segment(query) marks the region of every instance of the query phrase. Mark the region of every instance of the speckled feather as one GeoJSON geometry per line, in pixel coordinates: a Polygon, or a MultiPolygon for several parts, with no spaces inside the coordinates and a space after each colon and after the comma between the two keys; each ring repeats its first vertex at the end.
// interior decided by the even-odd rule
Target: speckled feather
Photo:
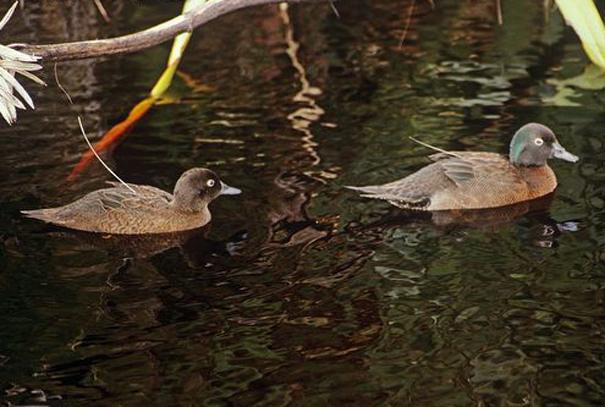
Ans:
{"type": "Polygon", "coordinates": [[[358,187],[346,187],[360,192],[363,197],[385,200],[402,209],[429,211],[496,208],[530,200],[544,196],[554,191],[557,186],[556,176],[546,161],[554,157],[569,162],[578,162],[578,157],[568,152],[561,146],[552,130],[540,123],[528,123],[517,130],[510,143],[509,157],[489,152],[448,152],[419,141],[419,143],[440,152],[429,157],[433,163],[400,180],[381,185],[358,187]]]}
{"type": "Polygon", "coordinates": [[[102,232],[120,234],[139,234],[143,230],[147,233],[164,233],[191,229],[203,226],[210,221],[210,216],[202,216],[198,213],[193,214],[175,213],[170,204],[173,198],[171,194],[155,187],[129,184],[137,193],[136,195],[121,184],[115,183],[115,187],[95,191],[76,201],[61,207],[27,211],[22,212],[28,216],[73,229],[94,232],[102,232]]]}
{"type": "Polygon", "coordinates": [[[439,153],[429,157],[435,162],[400,180],[382,185],[349,188],[359,191],[365,197],[385,200],[402,209],[421,210],[477,209],[503,206],[545,195],[553,191],[557,184],[554,172],[548,166],[534,167],[517,167],[510,162],[507,157],[499,154],[486,152],[453,152],[456,156],[439,153]]]}
{"type": "Polygon", "coordinates": [[[201,168],[195,168],[187,171],[180,177],[175,186],[174,195],[152,186],[129,184],[130,189],[119,183],[109,182],[113,187],[94,191],[76,201],[61,207],[36,210],[22,211],[23,215],[61,226],[83,231],[117,234],[136,234],[169,233],[194,229],[204,226],[212,219],[207,205],[220,194],[233,194],[241,192],[222,183],[216,174],[209,170],[201,168]]]}

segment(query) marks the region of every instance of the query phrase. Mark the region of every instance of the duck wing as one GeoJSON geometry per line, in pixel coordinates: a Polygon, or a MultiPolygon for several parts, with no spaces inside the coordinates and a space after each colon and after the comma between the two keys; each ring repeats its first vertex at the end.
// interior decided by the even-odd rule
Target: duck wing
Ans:
{"type": "Polygon", "coordinates": [[[470,160],[462,158],[454,158],[450,157],[449,159],[445,159],[440,163],[444,173],[454,184],[459,187],[471,181],[475,178],[475,166],[473,160],[470,160]]]}
{"type": "Polygon", "coordinates": [[[115,187],[98,190],[91,193],[84,197],[91,200],[96,198],[98,203],[104,211],[129,211],[163,209],[170,203],[173,198],[171,194],[158,188],[148,186],[132,184],[127,184],[132,190],[117,182],[110,181],[109,183],[115,187]]]}

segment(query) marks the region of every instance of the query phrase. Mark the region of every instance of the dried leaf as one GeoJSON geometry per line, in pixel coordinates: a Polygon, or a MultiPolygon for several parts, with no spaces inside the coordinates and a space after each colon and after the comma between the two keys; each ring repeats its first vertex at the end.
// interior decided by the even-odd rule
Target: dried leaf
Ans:
{"type": "Polygon", "coordinates": [[[32,109],[36,109],[35,108],[33,101],[27,92],[20,83],[16,80],[12,74],[5,70],[0,69],[0,77],[4,78],[10,85],[12,85],[25,101],[32,109]]]}
{"type": "Polygon", "coordinates": [[[5,15],[0,22],[0,30],[3,28],[10,19],[16,8],[18,4],[18,1],[16,1],[9,9],[5,15]]]}
{"type": "MultiPolygon", "coordinates": [[[[30,72],[42,69],[40,65],[35,63],[39,58],[13,49],[7,46],[0,44],[0,113],[10,126],[17,118],[17,109],[24,109],[26,108],[23,102],[13,94],[15,90],[28,105],[34,110],[35,107],[32,99],[25,89],[15,77],[16,72],[39,84],[46,85],[42,80],[30,72]]],[[[7,24],[13,14],[18,2],[15,2],[0,21],[0,30],[7,24]]]]}
{"type": "Polygon", "coordinates": [[[37,62],[40,58],[36,56],[33,56],[0,44],[0,56],[7,59],[26,62],[37,62]]]}

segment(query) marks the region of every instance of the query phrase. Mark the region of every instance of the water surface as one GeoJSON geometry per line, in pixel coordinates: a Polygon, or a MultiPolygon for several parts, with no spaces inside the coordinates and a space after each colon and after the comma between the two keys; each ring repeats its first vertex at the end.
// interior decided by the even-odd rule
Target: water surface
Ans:
{"type": "MultiPolygon", "coordinates": [[[[17,125],[0,129],[0,240],[0,401],[6,405],[80,406],[84,405],[333,406],[600,406],[605,401],[605,306],[603,148],[605,141],[604,81],[597,74],[588,90],[574,85],[589,64],[572,30],[564,25],[556,10],[544,10],[541,2],[503,1],[503,26],[498,26],[493,2],[460,1],[416,2],[408,22],[411,2],[378,0],[338,2],[339,19],[327,5],[306,5],[282,11],[276,6],[248,9],[222,18],[197,31],[189,45],[176,88],[181,102],[155,107],[106,159],[126,181],[171,189],[184,169],[207,165],[245,193],[214,201],[212,226],[187,241],[125,242],[66,232],[20,217],[18,210],[65,204],[101,186],[112,177],[97,163],[71,184],[65,180],[86,148],[78,133],[76,117],[82,115],[91,138],[98,139],[149,91],[166,61],[169,44],[130,56],[59,64],[59,76],[75,102],[69,106],[47,66],[48,89],[28,84],[38,110],[21,113],[17,125]],[[465,224],[431,223],[394,212],[385,203],[363,199],[342,186],[388,182],[425,166],[430,151],[407,138],[412,135],[445,149],[484,150],[506,153],[513,132],[530,120],[549,125],[567,149],[581,157],[579,164],[553,163],[560,185],[546,212],[465,224]]],[[[70,7],[28,2],[3,32],[14,42],[44,43],[115,35],[147,27],[178,13],[179,4],[116,3],[107,6],[112,22],[104,22],[91,4],[75,2],[70,7]]]]}

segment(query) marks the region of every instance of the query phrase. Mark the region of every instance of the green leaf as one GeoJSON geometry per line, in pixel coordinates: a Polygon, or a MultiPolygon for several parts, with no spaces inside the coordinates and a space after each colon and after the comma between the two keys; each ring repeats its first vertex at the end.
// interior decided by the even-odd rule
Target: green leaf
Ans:
{"type": "Polygon", "coordinates": [[[556,0],[557,5],[566,21],[573,27],[580,39],[586,53],[592,62],[605,70],[605,27],[593,0],[556,0]]]}

